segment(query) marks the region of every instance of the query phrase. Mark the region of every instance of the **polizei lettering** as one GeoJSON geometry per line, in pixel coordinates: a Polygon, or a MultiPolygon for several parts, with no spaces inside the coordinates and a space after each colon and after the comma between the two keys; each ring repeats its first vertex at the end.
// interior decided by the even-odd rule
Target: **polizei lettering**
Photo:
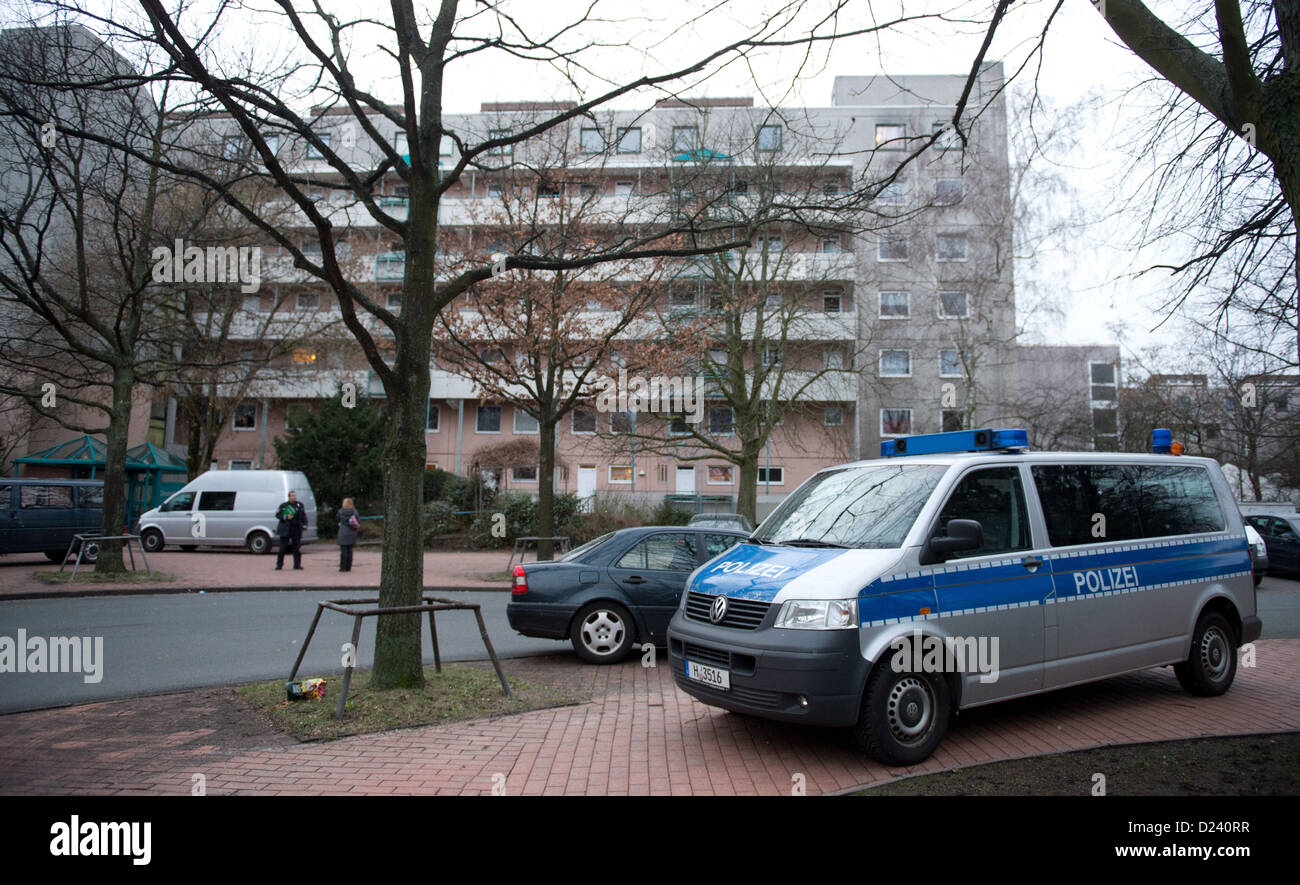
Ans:
{"type": "Polygon", "coordinates": [[[776,577],[789,570],[791,566],[779,565],[767,565],[730,560],[719,563],[709,571],[714,572],[720,571],[728,574],[743,575],[758,577],[776,577]]]}
{"type": "Polygon", "coordinates": [[[1124,567],[1089,570],[1074,573],[1076,594],[1090,593],[1135,588],[1140,586],[1135,566],[1124,567]]]}

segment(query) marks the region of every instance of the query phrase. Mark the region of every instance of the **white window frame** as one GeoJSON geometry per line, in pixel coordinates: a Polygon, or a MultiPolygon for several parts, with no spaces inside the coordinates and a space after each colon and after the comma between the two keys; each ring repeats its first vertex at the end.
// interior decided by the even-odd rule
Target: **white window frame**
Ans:
{"type": "Polygon", "coordinates": [[[910,292],[895,290],[886,290],[878,293],[878,318],[885,320],[906,320],[911,318],[911,311],[910,292]],[[900,295],[904,296],[905,303],[907,310],[905,315],[887,315],[883,313],[884,295],[900,295]]]}
{"type": "Polygon", "coordinates": [[[837,235],[832,236],[825,236],[821,237],[821,244],[820,251],[825,254],[832,254],[844,252],[841,236],[837,235]],[[829,244],[832,248],[826,248],[829,244]]]}
{"type": "Polygon", "coordinates": [[[298,292],[295,296],[295,311],[319,311],[320,307],[320,296],[319,292],[298,292]],[[303,298],[310,299],[314,299],[314,303],[305,303],[303,298]]]}
{"type": "Polygon", "coordinates": [[[824,349],[823,354],[823,368],[827,370],[844,370],[844,354],[842,349],[833,347],[824,349]],[[838,358],[839,365],[832,365],[833,357],[838,358]]]}
{"type": "MultiPolygon", "coordinates": [[[[307,142],[306,159],[325,159],[324,154],[320,153],[313,143],[307,142]]],[[[331,133],[325,132],[321,133],[314,133],[318,139],[322,142],[326,148],[332,149],[332,144],[331,133]]]]}
{"type": "Polygon", "coordinates": [[[580,127],[579,136],[579,149],[581,153],[590,155],[603,153],[606,149],[606,145],[603,128],[598,127],[580,127]],[[589,134],[594,134],[599,145],[594,149],[589,146],[587,139],[589,134]]]}
{"type": "Polygon", "coordinates": [[[910,408],[894,407],[882,407],[879,411],[879,424],[880,436],[883,438],[897,438],[913,434],[914,416],[914,410],[910,408]],[[886,433],[884,430],[884,416],[886,412],[906,412],[908,428],[904,433],[886,433]]]}
{"type": "Polygon", "coordinates": [[[439,141],[439,156],[442,157],[444,156],[449,157],[453,155],[455,145],[454,140],[450,134],[444,132],[439,141]]]}
{"type": "Polygon", "coordinates": [[[968,261],[969,251],[969,239],[966,232],[953,232],[949,233],[936,233],[935,261],[941,263],[962,263],[968,261]],[[959,240],[962,244],[961,257],[957,258],[943,257],[939,245],[940,239],[951,239],[959,240]]]}
{"type": "Polygon", "coordinates": [[[877,250],[877,261],[883,263],[904,263],[910,260],[910,237],[904,235],[893,237],[883,237],[878,241],[877,250]],[[902,242],[905,255],[901,258],[887,258],[883,256],[883,252],[884,248],[887,243],[895,243],[899,241],[902,242]]]}
{"type": "Polygon", "coordinates": [[[671,149],[672,153],[688,153],[700,150],[700,134],[698,125],[673,125],[671,132],[671,149]],[[690,147],[682,148],[678,147],[678,133],[688,131],[693,132],[692,144],[690,147]]]}
{"type": "Polygon", "coordinates": [[[876,122],[874,130],[875,145],[877,150],[894,151],[902,151],[906,149],[907,129],[906,123],[894,122],[876,122]],[[882,129],[902,129],[901,135],[892,136],[882,139],[882,129]],[[884,143],[900,142],[895,146],[883,147],[884,143]]]}
{"type": "Polygon", "coordinates": [[[253,470],[253,459],[230,459],[228,462],[228,469],[233,470],[253,470]],[[246,467],[236,467],[235,464],[246,464],[246,467]]]}
{"type": "Polygon", "coordinates": [[[614,184],[614,196],[624,196],[629,197],[635,194],[635,188],[636,184],[634,180],[616,180],[614,184]]]}
{"type": "Polygon", "coordinates": [[[436,433],[440,432],[440,406],[435,404],[433,400],[430,400],[427,407],[426,414],[426,424],[425,433],[436,433]],[[430,417],[433,417],[434,427],[430,428],[430,417]]]}
{"type": "Polygon", "coordinates": [[[951,348],[941,348],[938,355],[939,371],[939,377],[944,378],[964,378],[964,372],[961,367],[961,353],[959,349],[951,348]],[[957,369],[956,373],[944,373],[944,353],[950,352],[956,355],[957,369]]]}
{"type": "Polygon", "coordinates": [[[881,349],[878,358],[878,376],[884,378],[908,378],[912,377],[912,350],[899,348],[888,348],[881,349]],[[886,354],[906,354],[907,358],[907,371],[904,373],[891,372],[887,373],[884,366],[884,359],[886,354]]]}
{"type": "Polygon", "coordinates": [[[777,124],[765,124],[758,127],[756,135],[756,151],[767,153],[775,153],[782,151],[783,141],[783,127],[777,124]],[[764,147],[764,132],[775,132],[775,146],[764,147]]]}
{"type": "Polygon", "coordinates": [[[784,466],[759,467],[757,483],[761,485],[784,485],[784,466]],[[765,479],[763,475],[765,471],[770,475],[772,471],[777,471],[780,479],[765,479]]]}
{"type": "Polygon", "coordinates": [[[522,408],[515,406],[513,409],[512,422],[512,431],[517,435],[536,435],[540,434],[540,421],[534,417],[530,415],[522,408]],[[521,416],[537,423],[534,429],[521,429],[519,421],[521,416]]]}
{"type": "Polygon", "coordinates": [[[710,464],[705,466],[705,485],[724,486],[733,486],[735,483],[735,465],[731,464],[710,464]],[[728,479],[724,481],[715,481],[710,478],[710,473],[715,468],[727,470],[729,475],[728,479]]]}
{"type": "Polygon", "coordinates": [[[705,421],[707,433],[711,436],[718,437],[729,437],[735,434],[735,422],[734,409],[730,406],[706,406],[705,413],[705,421]],[[725,431],[713,431],[710,417],[710,413],[715,410],[726,410],[730,415],[729,430],[725,431]]]}
{"type": "Polygon", "coordinates": [[[942,206],[953,205],[960,202],[964,199],[964,178],[940,178],[935,180],[935,203],[942,206]],[[957,185],[957,194],[955,199],[947,200],[942,199],[940,192],[941,185],[945,182],[955,182],[957,185]]]}
{"type": "Polygon", "coordinates": [[[571,414],[570,433],[577,435],[584,435],[591,436],[595,435],[598,429],[599,412],[595,410],[581,409],[575,409],[571,414]],[[589,414],[593,416],[593,430],[579,430],[575,428],[577,414],[581,413],[585,414],[589,414]]]}
{"type": "Polygon", "coordinates": [[[620,127],[616,129],[617,145],[616,152],[620,154],[641,154],[643,145],[643,137],[642,128],[638,126],[620,127]],[[624,147],[624,141],[631,132],[636,132],[636,145],[635,150],[631,150],[624,147]]]}
{"type": "Polygon", "coordinates": [[[244,432],[257,431],[259,426],[259,419],[258,414],[260,410],[260,405],[255,402],[251,404],[253,409],[253,423],[251,427],[241,427],[237,426],[236,422],[241,406],[246,406],[250,403],[242,403],[236,404],[232,409],[231,422],[232,431],[237,432],[244,432]]]}
{"type": "Polygon", "coordinates": [[[400,155],[410,155],[408,134],[403,129],[399,129],[394,132],[393,139],[393,145],[394,151],[400,155]]]}
{"type": "Polygon", "coordinates": [[[498,405],[491,405],[481,404],[476,407],[475,420],[475,433],[486,435],[499,435],[501,432],[500,426],[501,410],[502,407],[498,405]],[[484,409],[490,409],[492,408],[497,409],[498,415],[498,429],[494,431],[492,430],[480,430],[480,417],[484,409]]]}
{"type": "Polygon", "coordinates": [[[837,290],[823,290],[822,295],[823,300],[822,309],[822,313],[833,314],[840,314],[847,313],[844,292],[837,290]],[[833,298],[837,300],[839,305],[837,310],[826,310],[826,303],[828,298],[833,298]]]}
{"type": "Polygon", "coordinates": [[[514,467],[510,467],[510,481],[516,483],[535,483],[539,482],[540,473],[540,469],[539,465],[533,465],[531,469],[535,471],[533,478],[520,477],[515,472],[520,468],[514,467]]]}
{"type": "Polygon", "coordinates": [[[844,426],[844,406],[826,406],[823,410],[823,426],[832,427],[844,426]],[[829,420],[832,409],[839,413],[839,420],[833,422],[829,420]]]}
{"type": "Polygon", "coordinates": [[[634,467],[629,464],[616,464],[607,466],[607,479],[610,484],[629,485],[633,483],[635,477],[634,472],[634,467]],[[613,479],[613,471],[616,469],[622,470],[626,469],[629,473],[629,479],[613,479]]]}
{"type": "Polygon", "coordinates": [[[937,292],[936,303],[936,314],[939,319],[968,319],[971,315],[971,309],[970,296],[968,292],[960,290],[942,290],[937,292]],[[965,312],[961,314],[948,314],[944,312],[943,295],[962,295],[965,299],[965,312]]]}

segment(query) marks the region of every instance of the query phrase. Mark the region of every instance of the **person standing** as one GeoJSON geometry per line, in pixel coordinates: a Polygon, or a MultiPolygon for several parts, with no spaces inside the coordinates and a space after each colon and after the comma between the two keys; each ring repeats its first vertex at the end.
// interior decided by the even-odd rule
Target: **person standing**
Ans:
{"type": "Polygon", "coordinates": [[[352,498],[345,497],[338,512],[338,542],[340,549],[340,562],[339,571],[344,572],[350,572],[352,566],[353,548],[357,540],[359,525],[359,518],[352,498]]]}
{"type": "Polygon", "coordinates": [[[278,520],[277,532],[279,539],[276,570],[282,569],[286,548],[292,550],[294,570],[301,570],[301,544],[302,534],[307,522],[307,518],[304,505],[298,501],[295,492],[289,491],[287,500],[278,507],[276,513],[278,520]]]}

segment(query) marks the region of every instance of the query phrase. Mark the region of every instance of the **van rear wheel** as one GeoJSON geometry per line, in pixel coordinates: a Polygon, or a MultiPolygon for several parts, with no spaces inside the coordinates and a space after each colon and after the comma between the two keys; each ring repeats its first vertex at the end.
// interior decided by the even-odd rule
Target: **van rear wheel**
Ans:
{"type": "Polygon", "coordinates": [[[919,763],[930,756],[944,737],[951,714],[951,701],[947,683],[941,674],[898,672],[883,664],[873,671],[867,682],[858,721],[853,729],[853,740],[858,749],[880,762],[895,766],[919,763]]]}
{"type": "Polygon", "coordinates": [[[1174,665],[1175,674],[1182,687],[1192,694],[1200,696],[1216,696],[1225,693],[1234,681],[1237,664],[1237,642],[1235,632],[1225,617],[1220,614],[1211,612],[1202,615],[1198,621],[1193,636],[1188,660],[1174,665]]]}
{"type": "Polygon", "coordinates": [[[250,551],[255,554],[265,554],[271,549],[271,541],[269,536],[265,532],[258,531],[252,533],[247,540],[247,545],[250,551]]]}

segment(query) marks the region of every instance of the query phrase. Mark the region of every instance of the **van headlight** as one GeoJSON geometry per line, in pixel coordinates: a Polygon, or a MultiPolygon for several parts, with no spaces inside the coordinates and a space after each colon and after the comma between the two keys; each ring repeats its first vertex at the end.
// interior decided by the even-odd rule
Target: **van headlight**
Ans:
{"type": "Polygon", "coordinates": [[[799,629],[849,629],[857,627],[857,599],[846,600],[789,600],[784,603],[773,627],[799,629]]]}

